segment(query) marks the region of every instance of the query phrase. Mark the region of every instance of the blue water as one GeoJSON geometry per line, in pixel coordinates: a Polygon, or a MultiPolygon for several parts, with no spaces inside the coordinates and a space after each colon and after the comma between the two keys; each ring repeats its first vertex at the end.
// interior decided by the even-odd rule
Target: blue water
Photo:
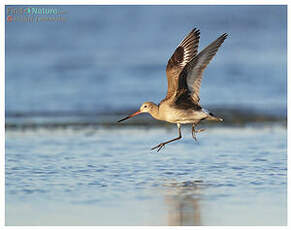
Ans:
{"type": "Polygon", "coordinates": [[[190,127],[183,129],[183,139],[175,144],[170,144],[158,153],[149,149],[160,142],[177,135],[175,130],[137,128],[64,130],[54,130],[40,129],[36,131],[10,131],[6,133],[6,225],[13,225],[212,225],[287,225],[287,179],[286,128],[279,126],[272,127],[242,128],[212,128],[198,136],[199,143],[195,143],[190,134],[190,127]]]}
{"type": "Polygon", "coordinates": [[[166,96],[167,82],[165,74],[165,67],[169,58],[183,37],[194,27],[201,29],[200,50],[225,32],[230,34],[205,72],[201,90],[201,103],[206,106],[251,107],[255,109],[286,111],[287,92],[286,51],[287,37],[286,6],[82,6],[61,6],[56,7],[65,11],[66,22],[53,22],[26,23],[20,22],[6,23],[5,42],[6,40],[6,113],[59,112],[106,112],[137,108],[144,101],[153,101],[157,103],[166,96]]]}
{"type": "MultiPolygon", "coordinates": [[[[66,22],[6,22],[5,39],[6,52],[5,63],[6,155],[5,161],[6,225],[287,225],[287,138],[286,117],[273,123],[262,118],[264,114],[286,115],[287,89],[287,43],[286,6],[55,6],[65,11],[66,22]],[[178,135],[174,125],[154,127],[154,123],[114,125],[124,111],[137,109],[142,102],[151,100],[157,103],[165,96],[167,89],[165,69],[168,59],[181,40],[194,26],[201,30],[200,50],[224,32],[230,34],[204,73],[200,97],[202,106],[219,108],[223,118],[232,118],[227,122],[206,126],[206,131],[198,134],[198,142],[194,142],[190,134],[191,127],[182,127],[183,139],[167,146],[158,153],[149,148],[178,135]],[[251,111],[260,111],[259,116],[254,118],[250,124],[251,111]],[[82,122],[91,124],[87,126],[77,125],[82,122]],[[236,110],[243,110],[239,117],[236,110]]],[[[141,121],[151,119],[140,116],[141,121]]]]}

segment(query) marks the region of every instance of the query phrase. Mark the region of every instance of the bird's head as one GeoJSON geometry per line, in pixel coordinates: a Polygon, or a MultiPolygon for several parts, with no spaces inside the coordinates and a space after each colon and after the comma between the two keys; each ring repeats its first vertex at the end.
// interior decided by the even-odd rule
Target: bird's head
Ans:
{"type": "Polygon", "coordinates": [[[146,102],[142,104],[138,111],[118,121],[119,122],[121,122],[128,119],[133,117],[139,114],[144,113],[150,113],[150,115],[156,105],[152,102],[146,102]]]}
{"type": "Polygon", "coordinates": [[[146,102],[142,104],[139,110],[141,113],[151,113],[151,111],[152,111],[154,107],[154,103],[150,102],[146,102]]]}

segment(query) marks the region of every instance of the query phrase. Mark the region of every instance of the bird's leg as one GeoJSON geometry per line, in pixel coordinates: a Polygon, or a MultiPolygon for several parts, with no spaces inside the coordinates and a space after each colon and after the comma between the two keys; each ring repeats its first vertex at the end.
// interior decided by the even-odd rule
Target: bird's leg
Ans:
{"type": "Polygon", "coordinates": [[[182,138],[181,131],[181,127],[179,123],[177,124],[178,130],[179,137],[178,135],[178,137],[165,142],[163,142],[156,146],[151,149],[152,150],[156,149],[157,148],[158,148],[157,152],[158,152],[167,144],[174,141],[178,140],[182,138]]]}
{"type": "Polygon", "coordinates": [[[192,136],[195,141],[197,141],[197,139],[195,133],[196,133],[195,126],[196,125],[192,124],[192,136]]]}
{"type": "Polygon", "coordinates": [[[195,124],[192,124],[192,136],[195,141],[197,141],[196,134],[197,133],[199,133],[205,131],[205,129],[201,129],[195,130],[195,124]]]}

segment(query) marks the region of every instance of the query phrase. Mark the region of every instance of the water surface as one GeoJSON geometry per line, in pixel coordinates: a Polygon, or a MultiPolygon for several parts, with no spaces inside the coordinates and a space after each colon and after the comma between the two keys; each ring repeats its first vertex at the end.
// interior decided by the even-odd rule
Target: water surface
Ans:
{"type": "Polygon", "coordinates": [[[155,129],[140,128],[100,129],[75,130],[71,129],[49,131],[45,129],[34,131],[7,131],[6,136],[6,225],[13,225],[286,225],[287,195],[286,188],[287,178],[286,127],[278,125],[265,127],[211,128],[199,135],[197,144],[190,136],[190,127],[183,129],[184,137],[181,141],[169,145],[158,153],[149,149],[159,142],[176,136],[176,130],[159,128],[155,129]]]}

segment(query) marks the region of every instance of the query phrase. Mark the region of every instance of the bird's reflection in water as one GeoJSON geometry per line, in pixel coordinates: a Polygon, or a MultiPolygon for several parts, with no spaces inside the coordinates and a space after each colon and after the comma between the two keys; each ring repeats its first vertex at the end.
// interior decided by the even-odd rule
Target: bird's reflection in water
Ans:
{"type": "Polygon", "coordinates": [[[180,183],[171,183],[166,185],[166,190],[165,201],[168,207],[168,225],[173,226],[183,225],[192,226],[202,225],[201,214],[201,208],[199,202],[201,196],[201,192],[204,186],[202,181],[188,181],[180,183]]]}

